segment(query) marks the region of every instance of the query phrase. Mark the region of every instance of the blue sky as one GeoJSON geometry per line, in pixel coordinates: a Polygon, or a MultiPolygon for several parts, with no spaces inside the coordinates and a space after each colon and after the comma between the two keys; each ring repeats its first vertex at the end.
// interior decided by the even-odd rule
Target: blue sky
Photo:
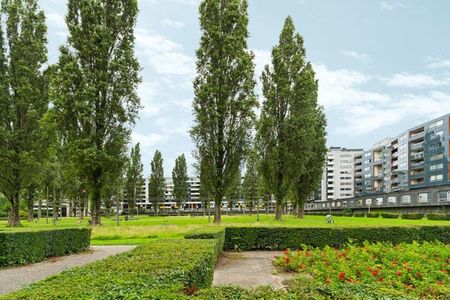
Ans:
{"type": "MultiPolygon", "coordinates": [[[[276,42],[286,16],[291,15],[299,32],[304,36],[308,59],[313,63],[319,82],[319,102],[325,107],[328,123],[328,145],[359,148],[370,148],[376,141],[389,136],[394,136],[411,127],[449,112],[450,108],[450,40],[448,35],[450,27],[450,1],[442,0],[427,1],[409,0],[392,1],[368,0],[249,0],[250,31],[249,48],[255,52],[256,74],[259,78],[263,66],[270,61],[270,50],[276,42]]],[[[156,148],[162,151],[166,176],[170,175],[176,157],[184,152],[192,164],[191,154],[193,147],[188,131],[192,123],[191,103],[193,98],[192,81],[195,76],[195,53],[199,40],[198,10],[199,0],[139,0],[140,13],[136,30],[136,53],[143,69],[141,74],[143,79],[139,92],[144,107],[132,135],[133,143],[141,142],[145,174],[149,176],[151,159],[156,148]]],[[[39,0],[48,17],[49,63],[55,62],[58,56],[58,47],[66,41],[67,31],[64,21],[66,0],[39,0]]],[[[258,89],[258,96],[262,100],[262,92],[258,89]]]]}

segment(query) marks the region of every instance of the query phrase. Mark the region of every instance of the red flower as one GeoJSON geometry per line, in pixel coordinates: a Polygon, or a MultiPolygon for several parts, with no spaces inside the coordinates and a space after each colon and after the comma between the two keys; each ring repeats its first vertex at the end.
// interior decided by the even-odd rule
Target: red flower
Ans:
{"type": "Polygon", "coordinates": [[[298,267],[301,269],[304,269],[305,267],[306,266],[302,264],[298,267]]]}
{"type": "Polygon", "coordinates": [[[381,277],[377,280],[380,282],[384,281],[383,280],[383,278],[381,277]]]}
{"type": "Polygon", "coordinates": [[[371,272],[372,272],[372,268],[370,267],[368,267],[367,270],[371,272]]]}
{"type": "Polygon", "coordinates": [[[449,273],[448,272],[447,270],[441,270],[441,272],[445,273],[449,273]]]}
{"type": "Polygon", "coordinates": [[[345,279],[345,272],[340,272],[339,275],[339,279],[342,281],[346,280],[345,279]]]}
{"type": "Polygon", "coordinates": [[[438,281],[437,284],[439,285],[443,285],[442,281],[438,281]]]}
{"type": "Polygon", "coordinates": [[[396,274],[397,276],[401,276],[402,273],[399,271],[397,271],[396,274]]]}
{"type": "Polygon", "coordinates": [[[374,277],[375,275],[375,277],[378,276],[378,270],[374,270],[372,273],[374,277]]]}

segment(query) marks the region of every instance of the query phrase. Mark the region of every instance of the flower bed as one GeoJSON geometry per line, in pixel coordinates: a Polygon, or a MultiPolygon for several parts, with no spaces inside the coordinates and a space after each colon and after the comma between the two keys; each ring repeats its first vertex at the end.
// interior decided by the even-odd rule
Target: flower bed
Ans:
{"type": "Polygon", "coordinates": [[[320,289],[331,291],[347,290],[358,286],[362,289],[379,290],[382,294],[393,297],[404,296],[438,299],[443,299],[450,294],[450,245],[437,242],[420,244],[416,242],[409,244],[403,243],[396,245],[385,243],[370,244],[366,242],[361,246],[349,244],[341,249],[326,247],[322,249],[313,249],[303,245],[303,250],[294,251],[286,250],[282,256],[276,258],[274,263],[289,272],[297,272],[311,276],[313,284],[320,289]]]}

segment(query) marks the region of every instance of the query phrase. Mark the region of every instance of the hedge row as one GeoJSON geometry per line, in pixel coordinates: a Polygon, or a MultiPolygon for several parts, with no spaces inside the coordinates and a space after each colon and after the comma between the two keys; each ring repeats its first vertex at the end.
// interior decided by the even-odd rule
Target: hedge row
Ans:
{"type": "Polygon", "coordinates": [[[51,277],[15,293],[7,295],[5,299],[183,299],[185,294],[190,294],[201,288],[209,287],[212,282],[212,277],[218,254],[218,245],[217,240],[172,239],[168,240],[157,240],[148,244],[140,246],[129,252],[120,254],[79,268],[72,269],[51,277]]]}
{"type": "Polygon", "coordinates": [[[225,228],[217,228],[211,227],[213,228],[207,228],[197,229],[185,234],[185,239],[211,239],[216,241],[216,248],[217,256],[221,254],[223,250],[225,241],[225,228]]]}
{"type": "Polygon", "coordinates": [[[41,261],[47,257],[58,256],[79,252],[89,248],[90,244],[91,229],[85,228],[67,228],[65,229],[44,230],[36,231],[0,231],[0,267],[12,265],[23,264],[41,261]]]}
{"type": "Polygon", "coordinates": [[[450,214],[444,214],[430,213],[428,214],[427,215],[427,219],[430,220],[450,220],[450,214]]]}
{"type": "Polygon", "coordinates": [[[253,250],[257,249],[272,250],[296,249],[301,248],[302,244],[315,247],[322,247],[326,246],[339,247],[344,245],[350,241],[356,244],[360,244],[366,240],[370,242],[389,242],[396,244],[403,242],[421,241],[433,241],[437,240],[446,243],[450,243],[450,228],[445,226],[426,226],[422,227],[390,227],[348,228],[290,228],[274,227],[270,228],[260,227],[230,227],[226,228],[224,250],[253,250]]]}

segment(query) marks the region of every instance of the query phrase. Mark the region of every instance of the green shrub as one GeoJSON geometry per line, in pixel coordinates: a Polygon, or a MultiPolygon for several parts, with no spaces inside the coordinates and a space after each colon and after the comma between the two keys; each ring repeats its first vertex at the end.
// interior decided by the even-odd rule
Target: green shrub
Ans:
{"type": "Polygon", "coordinates": [[[185,234],[185,239],[212,239],[216,241],[216,254],[217,256],[221,254],[223,250],[224,246],[225,238],[225,228],[220,227],[222,228],[203,228],[194,230],[185,234]]]}
{"type": "Polygon", "coordinates": [[[380,213],[378,212],[370,212],[372,213],[367,213],[367,217],[370,218],[378,218],[380,217],[380,213]]]}
{"type": "Polygon", "coordinates": [[[290,227],[286,228],[282,227],[230,227],[226,228],[224,250],[254,250],[258,249],[267,250],[272,250],[297,249],[304,245],[321,248],[325,246],[340,247],[346,244],[351,240],[356,244],[360,244],[366,240],[370,242],[389,242],[396,244],[404,242],[420,241],[440,241],[446,243],[450,243],[450,231],[448,227],[444,226],[425,226],[421,227],[387,227],[347,228],[296,228],[290,227]]]}
{"type": "Polygon", "coordinates": [[[403,219],[418,220],[422,219],[425,215],[426,214],[418,213],[405,213],[407,214],[402,214],[401,217],[403,219]]]}
{"type": "Polygon", "coordinates": [[[365,217],[366,215],[366,213],[364,212],[354,212],[353,215],[353,217],[365,217]]]}
{"type": "Polygon", "coordinates": [[[352,217],[353,215],[353,213],[351,212],[344,212],[343,215],[344,216],[348,217],[352,217]]]}
{"type": "Polygon", "coordinates": [[[67,228],[65,229],[44,230],[36,231],[4,231],[0,232],[0,266],[6,266],[41,261],[47,257],[65,255],[71,253],[76,253],[87,249],[90,245],[91,228],[67,228]]]}
{"type": "Polygon", "coordinates": [[[78,268],[68,270],[60,274],[46,279],[20,291],[6,296],[6,299],[153,299],[184,299],[183,291],[195,291],[199,288],[205,288],[211,285],[214,268],[217,258],[217,241],[213,239],[209,240],[179,239],[171,239],[169,240],[159,240],[140,246],[129,252],[124,253],[78,268]]]}
{"type": "Polygon", "coordinates": [[[440,213],[441,214],[435,213],[430,213],[426,215],[428,220],[450,220],[450,214],[446,214],[440,213]]]}
{"type": "Polygon", "coordinates": [[[398,218],[400,214],[398,213],[381,213],[382,218],[396,219],[398,218]]]}

